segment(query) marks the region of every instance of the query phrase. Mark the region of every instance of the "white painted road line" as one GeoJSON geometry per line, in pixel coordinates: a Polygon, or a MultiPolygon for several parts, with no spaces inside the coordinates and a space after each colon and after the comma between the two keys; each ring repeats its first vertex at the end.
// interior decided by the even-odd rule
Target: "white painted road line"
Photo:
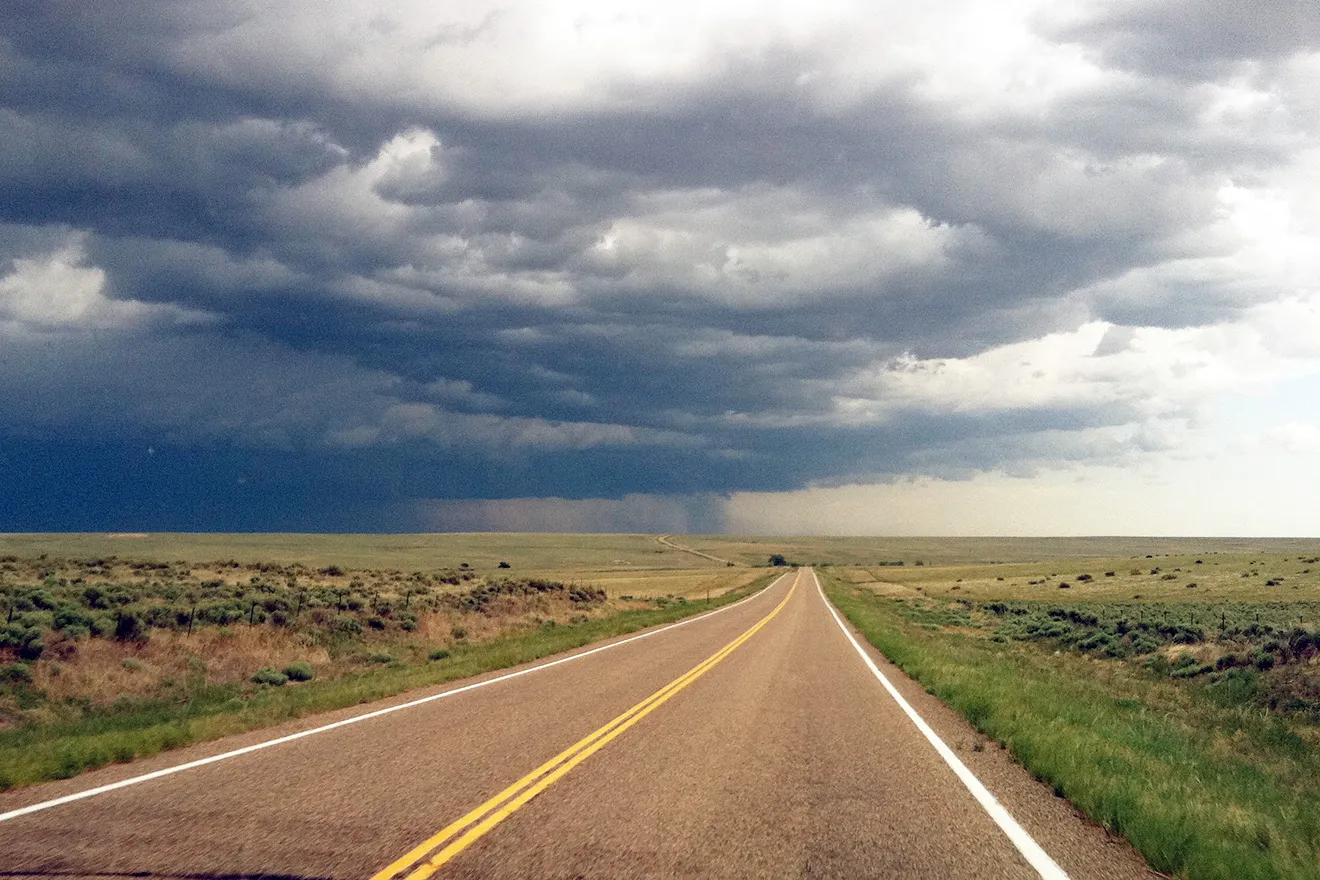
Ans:
{"type": "Polygon", "coordinates": [[[994,796],[943,741],[897,690],[876,665],[868,653],[857,641],[837,611],[825,596],[813,569],[812,571],[819,594],[842,631],[873,674],[991,818],[1004,832],[1016,848],[1044,880],[1068,880],[1068,876],[1020,825],[994,796]]]}
{"type": "Polygon", "coordinates": [[[382,716],[540,671],[647,638],[718,614],[755,599],[776,586],[789,574],[785,574],[757,593],[713,611],[690,617],[668,625],[562,658],[393,706],[369,712],[318,727],[265,741],[212,756],[192,761],[1,813],[0,822],[6,821],[73,802],[233,758],[382,716]]]}

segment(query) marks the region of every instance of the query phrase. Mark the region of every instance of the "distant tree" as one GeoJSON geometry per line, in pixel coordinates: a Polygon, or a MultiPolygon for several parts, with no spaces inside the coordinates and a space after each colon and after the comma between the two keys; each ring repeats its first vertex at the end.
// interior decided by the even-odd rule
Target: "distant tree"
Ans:
{"type": "Polygon", "coordinates": [[[781,554],[775,554],[769,557],[769,565],[779,567],[788,565],[786,558],[781,554]]]}

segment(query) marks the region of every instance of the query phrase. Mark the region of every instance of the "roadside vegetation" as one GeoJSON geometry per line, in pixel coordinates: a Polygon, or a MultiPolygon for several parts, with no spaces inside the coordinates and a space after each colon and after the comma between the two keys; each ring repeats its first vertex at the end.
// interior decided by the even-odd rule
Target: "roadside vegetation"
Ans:
{"type": "Polygon", "coordinates": [[[830,598],[885,655],[1013,754],[1025,767],[1106,828],[1127,837],[1158,871],[1195,880],[1320,877],[1320,673],[1320,555],[1253,553],[1065,561],[908,569],[827,568],[819,572],[830,598]]]}
{"type": "Polygon", "coordinates": [[[479,575],[467,563],[435,570],[359,569],[257,561],[174,562],[113,556],[77,559],[0,555],[0,788],[71,776],[88,768],[381,697],[514,664],[704,610],[745,594],[766,582],[752,572],[706,579],[710,602],[669,595],[610,594],[596,584],[513,574],[507,562],[479,575]]]}

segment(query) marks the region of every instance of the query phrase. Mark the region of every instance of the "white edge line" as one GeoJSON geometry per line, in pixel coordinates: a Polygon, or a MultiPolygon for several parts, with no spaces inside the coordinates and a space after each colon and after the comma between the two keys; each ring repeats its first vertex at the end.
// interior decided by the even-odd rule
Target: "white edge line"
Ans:
{"type": "Polygon", "coordinates": [[[873,674],[977,801],[1039,875],[1046,880],[1069,880],[1068,876],[1034,839],[1020,825],[994,796],[943,741],[884,675],[844,623],[839,613],[826,597],[813,569],[812,577],[823,600],[840,628],[873,674]]]}
{"type": "Polygon", "coordinates": [[[1,813],[0,822],[9,820],[123,788],[247,754],[424,704],[540,671],[659,634],[719,614],[759,597],[782,581],[786,573],[761,590],[737,602],[614,642],[541,664],[442,692],[295,733],[111,783],[1,813]]]}

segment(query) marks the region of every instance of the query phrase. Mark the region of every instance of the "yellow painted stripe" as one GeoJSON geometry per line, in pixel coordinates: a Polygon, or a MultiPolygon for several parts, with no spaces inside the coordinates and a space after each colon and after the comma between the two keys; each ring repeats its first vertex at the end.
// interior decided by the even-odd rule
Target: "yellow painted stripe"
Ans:
{"type": "Polygon", "coordinates": [[[698,665],[529,773],[481,805],[446,827],[373,876],[372,880],[391,880],[412,868],[404,880],[424,880],[459,853],[593,754],[716,665],[749,639],[779,613],[792,597],[800,578],[800,572],[785,598],[767,615],[746,631],[698,665]]]}

